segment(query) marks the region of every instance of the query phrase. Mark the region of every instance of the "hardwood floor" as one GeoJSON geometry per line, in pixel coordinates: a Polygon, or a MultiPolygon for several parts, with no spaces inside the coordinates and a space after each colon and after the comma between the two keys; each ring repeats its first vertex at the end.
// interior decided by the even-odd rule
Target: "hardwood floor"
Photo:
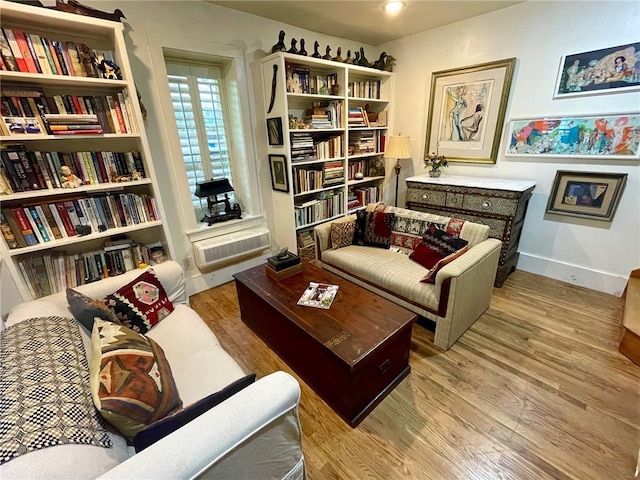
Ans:
{"type": "Polygon", "coordinates": [[[446,353],[433,346],[433,333],[418,324],[413,327],[410,374],[356,429],[351,429],[324,402],[241,321],[234,282],[191,296],[191,303],[217,335],[222,345],[247,372],[256,372],[259,377],[280,369],[291,373],[301,383],[302,395],[299,409],[308,478],[313,479],[577,479],[632,479],[640,444],[640,368],[616,350],[622,333],[622,299],[517,270],[494,294],[490,308],[446,353]]]}

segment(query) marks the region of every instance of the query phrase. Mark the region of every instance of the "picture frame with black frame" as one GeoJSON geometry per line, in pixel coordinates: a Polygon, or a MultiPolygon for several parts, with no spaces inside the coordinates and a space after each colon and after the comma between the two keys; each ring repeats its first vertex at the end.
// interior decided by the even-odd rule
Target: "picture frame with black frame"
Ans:
{"type": "Polygon", "coordinates": [[[558,170],[556,174],[552,187],[546,209],[548,213],[572,216],[605,221],[612,221],[628,176],[626,173],[611,173],[568,171],[558,170]]]}
{"type": "Polygon", "coordinates": [[[287,171],[286,156],[277,154],[269,154],[270,171],[271,175],[272,189],[276,191],[280,191],[288,193],[290,188],[289,185],[289,180],[287,171]]]}
{"type": "Polygon", "coordinates": [[[280,146],[284,145],[283,132],[282,125],[282,121],[280,117],[276,117],[272,118],[269,118],[266,120],[267,124],[268,144],[272,146],[280,146]]]}

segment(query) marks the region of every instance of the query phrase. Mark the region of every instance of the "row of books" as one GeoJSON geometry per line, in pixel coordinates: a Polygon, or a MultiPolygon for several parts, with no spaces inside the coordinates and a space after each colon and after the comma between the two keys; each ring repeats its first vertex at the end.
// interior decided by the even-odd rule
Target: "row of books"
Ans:
{"type": "Polygon", "coordinates": [[[343,161],[333,161],[331,162],[327,162],[323,164],[323,187],[327,187],[336,185],[344,182],[344,165],[343,161]]]}
{"type": "Polygon", "coordinates": [[[36,73],[50,75],[61,75],[87,77],[100,77],[101,73],[97,65],[103,59],[114,61],[114,57],[111,51],[94,50],[85,44],[68,41],[60,41],[20,30],[3,27],[0,32],[0,70],[17,71],[25,73],[36,73]]]}
{"type": "Polygon", "coordinates": [[[298,194],[323,188],[323,182],[324,178],[322,169],[319,166],[315,168],[311,168],[293,167],[293,188],[294,194],[298,194]]]}
{"type": "Polygon", "coordinates": [[[354,155],[371,153],[382,152],[382,143],[381,136],[378,131],[368,130],[370,131],[355,131],[349,133],[348,142],[348,151],[350,155],[354,155]]]}
{"type": "Polygon", "coordinates": [[[286,67],[286,84],[287,92],[296,93],[326,95],[336,94],[333,87],[338,85],[338,78],[336,73],[321,75],[312,75],[309,67],[293,64],[287,62],[286,67]]]}
{"type": "Polygon", "coordinates": [[[155,199],[147,195],[129,194],[112,194],[108,195],[61,199],[56,202],[23,206],[2,207],[1,211],[3,227],[2,233],[10,249],[14,249],[41,244],[92,232],[99,232],[159,220],[159,216],[155,199]]]}
{"type": "Polygon", "coordinates": [[[294,211],[296,226],[300,227],[325,220],[344,213],[344,190],[326,192],[321,196],[299,204],[294,205],[294,211]]]}
{"type": "Polygon", "coordinates": [[[153,264],[152,255],[153,251],[158,248],[158,244],[146,245],[140,245],[132,241],[115,249],[106,246],[102,249],[84,253],[68,254],[64,252],[53,252],[42,255],[32,255],[21,257],[17,263],[21,274],[33,298],[37,298],[82,285],[105,278],[118,275],[134,269],[143,264],[153,264]]]}
{"type": "Polygon", "coordinates": [[[368,117],[366,111],[361,107],[353,107],[348,109],[348,127],[368,127],[369,125],[368,117]]]}
{"type": "Polygon", "coordinates": [[[339,136],[335,136],[324,139],[316,139],[309,133],[301,133],[295,132],[291,134],[291,152],[292,162],[310,160],[320,160],[338,158],[343,156],[342,138],[339,136]]]}
{"type": "Polygon", "coordinates": [[[137,128],[128,94],[126,90],[110,95],[80,95],[64,94],[46,95],[42,88],[30,86],[2,85],[2,102],[0,106],[3,121],[0,125],[0,134],[6,135],[42,134],[65,135],[115,133],[137,133],[137,128]]]}
{"type": "Polygon", "coordinates": [[[0,195],[20,192],[46,189],[67,188],[64,184],[65,178],[61,176],[61,168],[66,165],[79,178],[83,185],[94,185],[133,179],[140,179],[145,177],[145,170],[140,153],[136,151],[124,152],[96,151],[73,152],[27,151],[24,144],[3,144],[0,151],[0,195]]]}
{"type": "Polygon", "coordinates": [[[369,80],[365,81],[360,81],[348,82],[348,96],[354,98],[361,98],[380,99],[380,87],[381,83],[380,80],[369,80]]]}
{"type": "Polygon", "coordinates": [[[370,203],[374,203],[378,201],[379,190],[377,186],[370,186],[354,189],[349,192],[349,196],[348,209],[351,210],[358,207],[367,205],[370,203]],[[357,204],[352,204],[352,199],[357,199],[357,204]]]}

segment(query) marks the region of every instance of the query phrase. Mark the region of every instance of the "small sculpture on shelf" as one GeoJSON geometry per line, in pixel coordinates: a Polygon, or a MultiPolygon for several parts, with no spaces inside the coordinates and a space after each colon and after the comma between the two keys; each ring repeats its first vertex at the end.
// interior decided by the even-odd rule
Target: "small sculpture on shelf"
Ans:
{"type": "Polygon", "coordinates": [[[344,60],[341,55],[341,47],[338,47],[336,56],[332,58],[333,61],[342,63],[344,60]]]}
{"type": "Polygon", "coordinates": [[[271,52],[274,53],[282,51],[286,51],[286,47],[284,42],[285,32],[281,29],[279,33],[279,38],[277,43],[272,46],[271,52]]]}
{"type": "Polygon", "coordinates": [[[331,48],[332,47],[328,46],[326,48],[326,52],[324,56],[322,56],[323,59],[328,60],[332,60],[332,58],[330,54],[331,48]]]}
{"type": "Polygon", "coordinates": [[[393,72],[393,66],[395,65],[396,61],[396,60],[393,56],[389,55],[388,55],[385,60],[385,66],[384,70],[389,72],[393,72]]]}
{"type": "Polygon", "coordinates": [[[306,40],[302,39],[300,41],[300,48],[298,52],[297,52],[298,54],[303,56],[307,56],[308,54],[305,48],[305,41],[306,40]]]}
{"type": "Polygon", "coordinates": [[[74,174],[70,167],[63,165],[60,170],[61,178],[61,184],[63,188],[75,188],[80,187],[83,183],[81,179],[74,174]]]}
{"type": "Polygon", "coordinates": [[[100,78],[100,72],[97,65],[97,57],[94,51],[89,47],[85,44],[79,43],[78,42],[77,47],[78,56],[82,67],[89,77],[100,78]]]}
{"type": "Polygon", "coordinates": [[[102,59],[97,66],[101,73],[101,77],[107,79],[122,80],[122,76],[120,68],[116,63],[106,59],[102,59]]]}
{"type": "Polygon", "coordinates": [[[360,57],[359,55],[360,55],[358,51],[355,51],[354,54],[354,59],[352,63],[355,65],[359,65],[359,61],[360,57]]]}
{"type": "Polygon", "coordinates": [[[121,21],[122,18],[126,18],[120,9],[115,9],[113,13],[106,12],[90,7],[83,5],[76,0],[70,0],[66,3],[62,0],[56,0],[55,6],[48,6],[47,8],[65,12],[113,21],[121,21]]]}
{"type": "Polygon", "coordinates": [[[373,67],[380,70],[384,70],[385,68],[385,60],[387,56],[388,56],[386,52],[382,52],[377,60],[374,62],[373,67]]]}
{"type": "Polygon", "coordinates": [[[320,42],[316,41],[314,43],[314,52],[311,56],[314,58],[321,58],[321,54],[320,56],[318,49],[319,49],[319,43],[320,42]]]}
{"type": "Polygon", "coordinates": [[[370,65],[368,60],[365,56],[363,47],[360,47],[360,55],[359,59],[358,64],[362,66],[369,67],[370,65]]]}
{"type": "Polygon", "coordinates": [[[297,44],[297,40],[294,38],[292,38],[291,41],[291,46],[289,50],[287,50],[287,53],[296,54],[298,53],[297,44]]]}
{"type": "Polygon", "coordinates": [[[347,52],[347,56],[344,63],[348,64],[352,64],[354,63],[352,58],[351,57],[351,50],[348,50],[347,52]]]}

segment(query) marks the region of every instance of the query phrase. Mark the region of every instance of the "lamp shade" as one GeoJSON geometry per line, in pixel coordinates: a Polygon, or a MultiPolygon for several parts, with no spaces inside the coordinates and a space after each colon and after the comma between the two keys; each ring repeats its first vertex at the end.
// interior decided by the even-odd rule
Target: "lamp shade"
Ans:
{"type": "Polygon", "coordinates": [[[227,178],[221,178],[217,179],[214,179],[202,182],[196,184],[195,196],[200,198],[204,198],[212,196],[226,193],[230,192],[234,190],[227,178]]]}
{"type": "Polygon", "coordinates": [[[399,159],[410,158],[412,157],[410,140],[410,136],[391,136],[389,139],[388,144],[385,150],[384,157],[387,158],[399,159]]]}

